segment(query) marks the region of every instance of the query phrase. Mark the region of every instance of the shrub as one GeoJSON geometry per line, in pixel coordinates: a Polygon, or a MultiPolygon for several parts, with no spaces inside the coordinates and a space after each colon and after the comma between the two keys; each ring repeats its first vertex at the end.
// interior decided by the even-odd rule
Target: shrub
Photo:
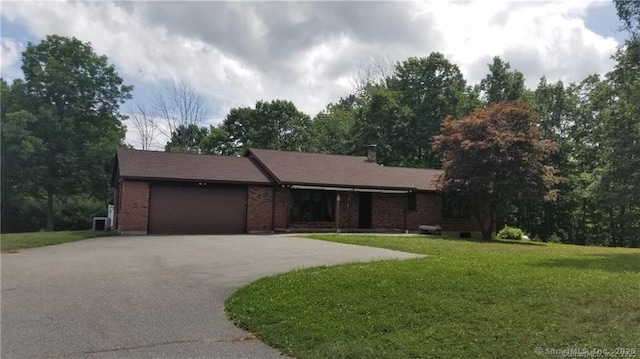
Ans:
{"type": "Polygon", "coordinates": [[[497,235],[498,240],[499,239],[508,239],[517,240],[521,239],[524,234],[524,233],[520,228],[507,226],[505,224],[505,226],[502,230],[501,229],[497,235]]]}
{"type": "Polygon", "coordinates": [[[85,230],[92,228],[92,218],[96,216],[106,216],[107,212],[107,206],[105,202],[89,195],[75,195],[57,199],[54,206],[55,226],[56,230],[85,230]]]}

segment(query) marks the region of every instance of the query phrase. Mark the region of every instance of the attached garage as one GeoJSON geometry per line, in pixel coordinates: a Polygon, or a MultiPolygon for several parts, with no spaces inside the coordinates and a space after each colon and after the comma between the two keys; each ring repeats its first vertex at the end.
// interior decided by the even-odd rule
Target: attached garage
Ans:
{"type": "Polygon", "coordinates": [[[118,230],[125,234],[227,234],[244,233],[254,228],[256,221],[261,222],[261,230],[267,230],[264,223],[271,225],[270,213],[264,211],[272,208],[271,194],[274,184],[265,171],[257,167],[252,159],[245,157],[205,155],[119,149],[117,153],[111,185],[115,188],[115,220],[118,230]],[[249,187],[260,189],[257,201],[263,205],[263,212],[259,218],[254,215],[248,217],[247,197],[249,187]]]}
{"type": "Polygon", "coordinates": [[[222,234],[241,233],[245,232],[246,216],[246,207],[247,187],[224,187],[205,185],[201,183],[173,184],[152,183],[150,187],[149,210],[149,234],[222,234]]]}

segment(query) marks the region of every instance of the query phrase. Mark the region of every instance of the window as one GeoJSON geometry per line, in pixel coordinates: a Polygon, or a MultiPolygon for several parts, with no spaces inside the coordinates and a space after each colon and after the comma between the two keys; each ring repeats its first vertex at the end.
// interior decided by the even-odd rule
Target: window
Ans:
{"type": "Polygon", "coordinates": [[[290,222],[333,222],[335,219],[334,215],[335,199],[335,191],[304,190],[291,190],[290,217],[290,222]]]}
{"type": "Polygon", "coordinates": [[[443,218],[470,218],[469,211],[464,205],[464,200],[459,196],[454,194],[448,193],[450,194],[443,194],[443,218]]]}
{"type": "Polygon", "coordinates": [[[416,193],[414,192],[410,192],[408,193],[407,202],[407,206],[409,211],[416,211],[417,207],[417,200],[416,193]]]}

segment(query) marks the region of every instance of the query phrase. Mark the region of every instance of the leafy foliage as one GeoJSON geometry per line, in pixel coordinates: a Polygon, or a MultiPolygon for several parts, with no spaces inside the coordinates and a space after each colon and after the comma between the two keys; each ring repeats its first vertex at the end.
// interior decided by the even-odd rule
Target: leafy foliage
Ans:
{"type": "Polygon", "coordinates": [[[316,115],[309,127],[309,131],[312,151],[320,153],[326,153],[349,154],[355,146],[360,145],[353,142],[353,133],[357,116],[357,98],[353,95],[342,99],[336,104],[329,104],[326,109],[316,115]]]}
{"type": "Polygon", "coordinates": [[[254,108],[242,108],[232,109],[225,119],[222,127],[229,136],[229,142],[235,153],[240,153],[250,147],[294,151],[301,151],[309,147],[309,139],[308,128],[311,120],[309,116],[299,111],[291,101],[275,100],[270,102],[258,101],[254,108]]]}
{"type": "Polygon", "coordinates": [[[619,17],[624,24],[623,28],[629,31],[636,36],[640,35],[640,2],[631,0],[613,0],[619,17]]]}
{"type": "Polygon", "coordinates": [[[434,149],[443,153],[444,174],[439,184],[442,191],[454,193],[465,199],[473,216],[477,219],[484,238],[489,239],[498,219],[499,211],[503,206],[516,205],[540,197],[553,197],[552,185],[556,182],[553,168],[547,165],[547,157],[556,150],[555,144],[542,138],[540,130],[535,124],[535,115],[526,104],[500,103],[476,111],[471,115],[459,121],[450,116],[442,124],[441,134],[434,137],[434,149]]]}
{"type": "Polygon", "coordinates": [[[165,147],[166,152],[175,152],[198,153],[200,152],[200,147],[203,140],[207,137],[209,132],[206,127],[199,127],[193,123],[188,125],[179,125],[173,132],[170,140],[165,147]]]}
{"type": "Polygon", "coordinates": [[[487,103],[492,104],[503,102],[508,102],[522,100],[525,94],[524,75],[519,71],[510,72],[510,63],[504,62],[501,58],[496,56],[491,64],[489,64],[489,73],[480,83],[480,90],[484,93],[484,97],[487,103]]]}
{"type": "Polygon", "coordinates": [[[523,230],[519,228],[507,226],[506,225],[498,232],[497,237],[499,239],[506,240],[504,239],[516,240],[520,240],[525,234],[523,230]]]}
{"type": "MultiPolygon", "coordinates": [[[[22,56],[24,82],[17,80],[9,87],[3,82],[3,100],[2,123],[2,139],[7,145],[2,147],[3,173],[3,220],[6,214],[11,217],[16,213],[6,213],[7,210],[20,212],[20,201],[27,197],[37,201],[46,198],[46,229],[54,230],[54,202],[56,196],[68,196],[84,193],[101,199],[105,205],[109,195],[109,180],[114,150],[121,144],[124,137],[124,129],[121,123],[123,117],[118,113],[119,105],[131,96],[132,87],[123,84],[113,65],[109,64],[106,57],[95,54],[90,44],[72,38],[50,35],[38,44],[29,44],[22,56]]],[[[20,224],[13,225],[3,221],[3,232],[23,228],[20,224]]]]}

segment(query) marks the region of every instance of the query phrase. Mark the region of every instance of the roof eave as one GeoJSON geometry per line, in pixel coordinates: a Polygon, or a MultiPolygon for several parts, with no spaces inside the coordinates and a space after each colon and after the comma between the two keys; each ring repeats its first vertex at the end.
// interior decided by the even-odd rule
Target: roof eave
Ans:
{"type": "Polygon", "coordinates": [[[166,182],[203,182],[215,184],[234,184],[251,185],[274,186],[276,185],[276,183],[270,182],[252,181],[234,180],[219,180],[199,178],[179,178],[165,177],[143,176],[122,176],[121,174],[120,178],[127,180],[147,181],[166,182]]]}
{"type": "Polygon", "coordinates": [[[298,186],[321,187],[327,187],[342,188],[354,190],[358,189],[363,190],[377,190],[375,189],[382,190],[405,191],[411,192],[419,190],[414,187],[406,187],[384,186],[356,185],[358,184],[331,183],[295,182],[283,182],[280,184],[287,186],[298,186]]]}

